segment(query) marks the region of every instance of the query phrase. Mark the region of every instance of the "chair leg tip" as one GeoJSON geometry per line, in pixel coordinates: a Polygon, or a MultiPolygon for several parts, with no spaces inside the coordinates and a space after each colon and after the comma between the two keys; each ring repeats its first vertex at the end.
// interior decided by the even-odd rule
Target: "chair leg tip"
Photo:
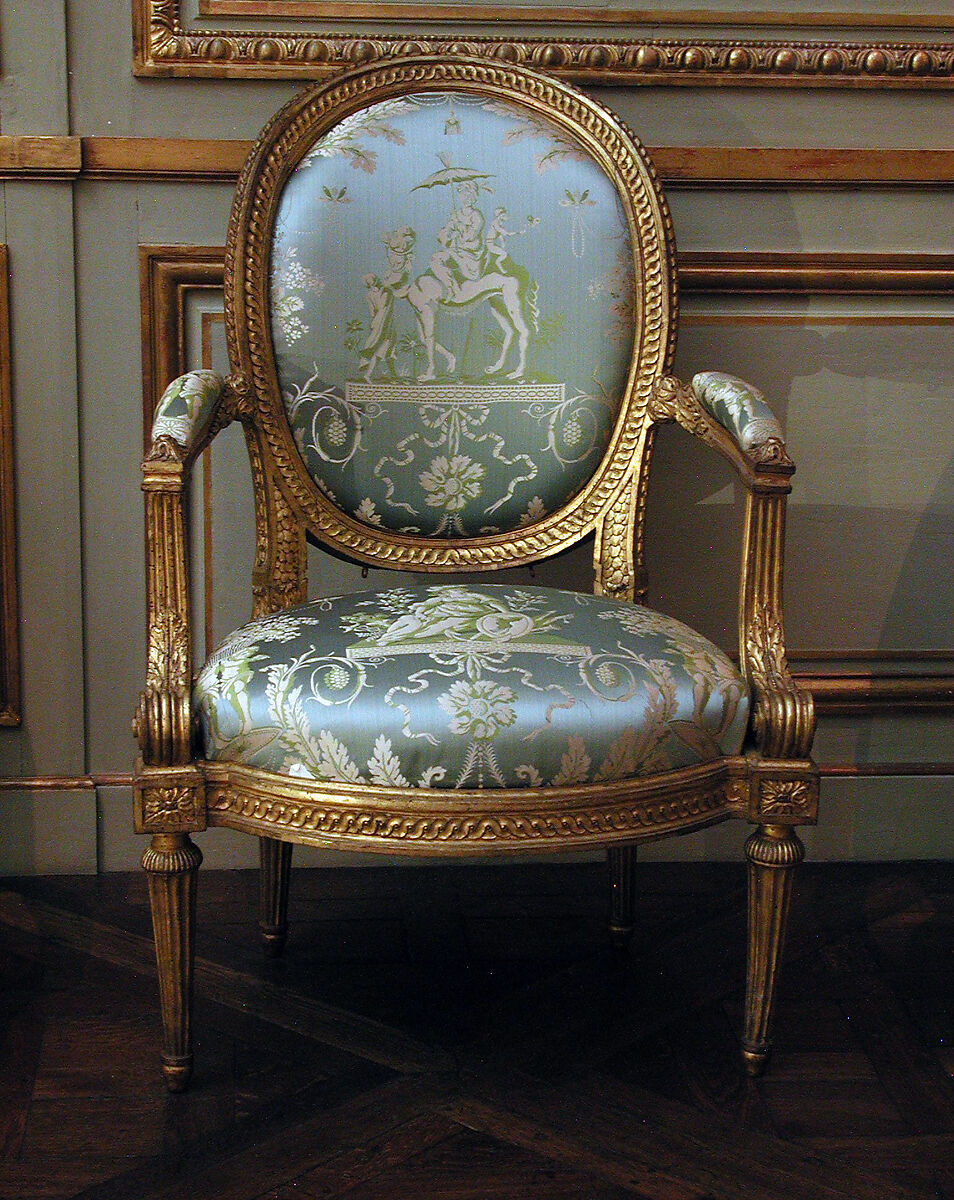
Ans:
{"type": "Polygon", "coordinates": [[[626,952],[631,942],[634,930],[633,925],[624,925],[611,923],[609,926],[609,933],[611,944],[614,950],[619,953],[626,952]]]}
{"type": "Polygon", "coordinates": [[[260,930],[261,945],[266,958],[273,959],[281,957],[285,948],[287,937],[287,927],[269,926],[261,925],[260,930]]]}
{"type": "Polygon", "coordinates": [[[770,1047],[752,1048],[743,1046],[742,1051],[743,1062],[746,1073],[749,1077],[756,1078],[763,1074],[770,1056],[770,1047]]]}
{"type": "Polygon", "coordinates": [[[168,1091],[174,1094],[183,1093],[188,1089],[193,1069],[193,1060],[191,1055],[185,1057],[173,1059],[163,1059],[162,1068],[168,1091]]]}

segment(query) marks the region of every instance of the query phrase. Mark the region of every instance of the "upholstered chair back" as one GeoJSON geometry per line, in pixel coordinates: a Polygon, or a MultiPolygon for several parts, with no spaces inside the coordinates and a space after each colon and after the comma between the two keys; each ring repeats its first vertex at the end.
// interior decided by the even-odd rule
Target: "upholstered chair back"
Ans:
{"type": "Polygon", "coordinates": [[[665,366],[671,299],[667,238],[668,218],[647,163],[620,127],[587,132],[585,100],[570,92],[573,114],[494,82],[462,80],[460,71],[435,76],[345,99],[333,116],[304,110],[265,133],[276,170],[263,172],[262,230],[252,229],[251,273],[261,270],[262,323],[273,375],[273,404],[321,504],[333,506],[349,525],[405,539],[468,542],[531,528],[567,508],[605,463],[642,371],[640,404],[665,366]],[[651,346],[643,338],[647,303],[655,322],[651,346]]]}

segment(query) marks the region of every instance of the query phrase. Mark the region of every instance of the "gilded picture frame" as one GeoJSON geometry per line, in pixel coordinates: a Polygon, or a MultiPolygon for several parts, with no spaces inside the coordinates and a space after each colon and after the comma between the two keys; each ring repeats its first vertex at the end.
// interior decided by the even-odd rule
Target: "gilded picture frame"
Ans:
{"type": "Polygon", "coordinates": [[[135,74],[143,77],[282,78],[315,79],[386,56],[411,54],[482,55],[503,62],[534,67],[581,83],[622,85],[954,88],[954,18],[940,14],[841,12],[755,11],[742,14],[699,8],[615,8],[568,4],[446,3],[432,4],[359,0],[198,0],[196,18],[186,18],[184,0],[132,0],[135,74]]]}
{"type": "Polygon", "coordinates": [[[17,726],[21,722],[18,626],[18,598],[16,564],[16,526],[10,323],[8,246],[0,243],[0,726],[17,726]]]}

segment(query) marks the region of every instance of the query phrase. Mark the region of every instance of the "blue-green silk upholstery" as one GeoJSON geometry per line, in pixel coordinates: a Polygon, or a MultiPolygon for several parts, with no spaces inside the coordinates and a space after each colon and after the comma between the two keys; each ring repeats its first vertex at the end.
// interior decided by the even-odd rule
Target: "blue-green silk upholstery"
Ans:
{"type": "Polygon", "coordinates": [[[662,772],[740,752],[750,706],[747,688],[733,665],[715,646],[680,622],[645,608],[590,595],[533,587],[451,584],[396,588],[323,599],[252,622],[229,637],[207,662],[193,688],[205,756],[299,777],[419,788],[509,788],[608,781],[662,772]]]}
{"type": "Polygon", "coordinates": [[[270,258],[271,332],[282,402],[306,467],[321,491],[344,512],[369,525],[414,535],[461,538],[519,529],[562,507],[584,485],[603,458],[624,393],[634,342],[635,287],[630,232],[614,183],[566,132],[517,103],[465,94],[427,93],[382,100],[350,116],[319,138],[291,175],[279,197],[270,258]]]}
{"type": "Polygon", "coordinates": [[[152,430],[153,443],[159,436],[169,436],[185,449],[190,449],[205,431],[224,386],[223,379],[211,370],[196,370],[177,377],[164,390],[154,415],[152,430]]]}
{"type": "Polygon", "coordinates": [[[770,440],[785,441],[780,423],[760,390],[736,377],[722,372],[710,371],[696,374],[691,381],[692,392],[710,415],[731,434],[745,452],[770,440]]]}

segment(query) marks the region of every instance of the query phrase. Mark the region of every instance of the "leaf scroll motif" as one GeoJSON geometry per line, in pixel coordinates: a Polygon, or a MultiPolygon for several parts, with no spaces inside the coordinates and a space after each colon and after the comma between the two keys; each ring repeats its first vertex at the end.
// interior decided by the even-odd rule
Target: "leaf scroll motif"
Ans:
{"type": "Polygon", "coordinates": [[[776,689],[788,690],[793,686],[787,665],[781,621],[764,607],[756,611],[746,635],[746,651],[752,680],[758,692],[776,689]]]}
{"type": "Polygon", "coordinates": [[[188,632],[185,622],[179,613],[170,609],[159,609],[154,615],[149,631],[146,688],[151,691],[167,689],[173,692],[183,693],[189,686],[189,643],[188,632]]]}

